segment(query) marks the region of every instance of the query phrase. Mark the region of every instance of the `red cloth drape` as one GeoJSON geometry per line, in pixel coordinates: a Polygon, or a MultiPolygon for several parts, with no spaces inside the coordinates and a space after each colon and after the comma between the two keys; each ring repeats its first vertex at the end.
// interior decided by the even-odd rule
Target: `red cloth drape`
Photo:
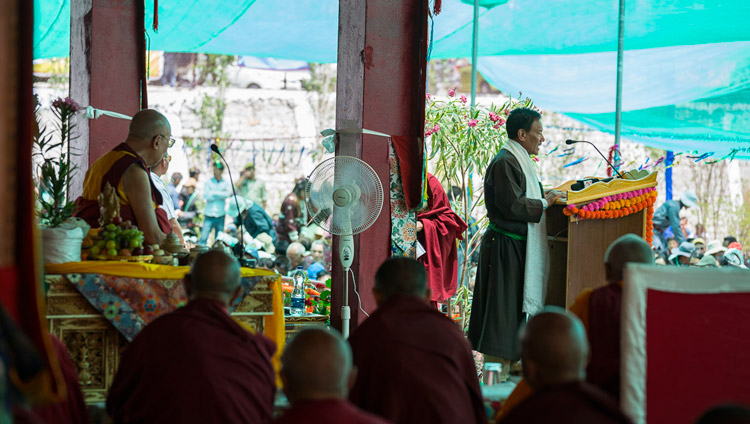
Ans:
{"type": "Polygon", "coordinates": [[[418,238],[425,248],[426,253],[418,258],[425,267],[427,272],[428,286],[432,292],[431,301],[443,302],[455,294],[457,287],[457,240],[463,240],[463,233],[467,228],[467,224],[451,209],[449,201],[445,192],[437,178],[428,172],[427,176],[428,192],[428,210],[417,214],[417,220],[422,222],[423,230],[418,234],[418,238]]]}
{"type": "Polygon", "coordinates": [[[404,194],[406,204],[409,209],[417,208],[421,202],[422,194],[422,186],[424,155],[424,140],[422,137],[400,136],[391,136],[395,152],[398,159],[404,194]]]}

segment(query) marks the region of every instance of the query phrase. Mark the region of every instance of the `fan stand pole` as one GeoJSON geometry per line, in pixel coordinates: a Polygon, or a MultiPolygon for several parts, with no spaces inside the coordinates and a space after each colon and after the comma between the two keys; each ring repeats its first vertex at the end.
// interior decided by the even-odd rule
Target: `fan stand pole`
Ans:
{"type": "Polygon", "coordinates": [[[343,289],[343,304],[341,309],[342,329],[342,334],[345,339],[348,339],[349,335],[350,322],[351,316],[351,310],[348,304],[348,282],[349,268],[344,268],[345,278],[345,283],[343,289]]]}

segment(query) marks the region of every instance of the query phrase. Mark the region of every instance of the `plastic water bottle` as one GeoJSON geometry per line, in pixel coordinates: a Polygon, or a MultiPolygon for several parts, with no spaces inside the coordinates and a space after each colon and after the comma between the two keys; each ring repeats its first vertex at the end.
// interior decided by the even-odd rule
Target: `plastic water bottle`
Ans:
{"type": "Polygon", "coordinates": [[[300,316],[305,315],[305,296],[304,283],[306,278],[303,270],[300,265],[292,275],[292,278],[294,283],[294,287],[291,298],[291,316],[300,316]]]}

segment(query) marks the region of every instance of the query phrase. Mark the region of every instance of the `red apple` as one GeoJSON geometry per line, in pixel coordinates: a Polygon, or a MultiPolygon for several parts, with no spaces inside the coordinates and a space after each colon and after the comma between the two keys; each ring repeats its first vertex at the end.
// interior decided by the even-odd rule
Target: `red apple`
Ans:
{"type": "Polygon", "coordinates": [[[133,249],[132,250],[132,254],[135,256],[139,256],[144,255],[144,249],[141,247],[137,247],[133,249]]]}
{"type": "Polygon", "coordinates": [[[154,252],[152,247],[150,246],[144,246],[143,249],[143,255],[152,255],[153,253],[154,252]]]}
{"type": "Polygon", "coordinates": [[[120,225],[122,224],[122,218],[120,216],[116,216],[112,219],[112,223],[119,226],[120,225]]]}
{"type": "Polygon", "coordinates": [[[119,252],[119,256],[132,256],[132,252],[128,249],[121,249],[119,252]]]}

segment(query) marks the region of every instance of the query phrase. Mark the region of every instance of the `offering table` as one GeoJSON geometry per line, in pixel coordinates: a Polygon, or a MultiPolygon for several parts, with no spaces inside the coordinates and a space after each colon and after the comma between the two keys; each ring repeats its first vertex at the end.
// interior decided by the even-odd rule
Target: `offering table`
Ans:
{"type": "MultiPolygon", "coordinates": [[[[122,351],[143,327],[161,315],[173,311],[188,302],[183,279],[189,268],[125,262],[90,261],[47,265],[45,278],[46,294],[46,315],[51,333],[55,335],[65,344],[78,371],[82,390],[87,403],[103,403],[116,372],[122,351]]],[[[284,328],[283,301],[280,278],[271,271],[242,268],[242,294],[232,306],[231,315],[240,323],[271,338],[277,345],[277,353],[274,357],[274,365],[278,373],[279,353],[284,347],[284,328]]]]}

